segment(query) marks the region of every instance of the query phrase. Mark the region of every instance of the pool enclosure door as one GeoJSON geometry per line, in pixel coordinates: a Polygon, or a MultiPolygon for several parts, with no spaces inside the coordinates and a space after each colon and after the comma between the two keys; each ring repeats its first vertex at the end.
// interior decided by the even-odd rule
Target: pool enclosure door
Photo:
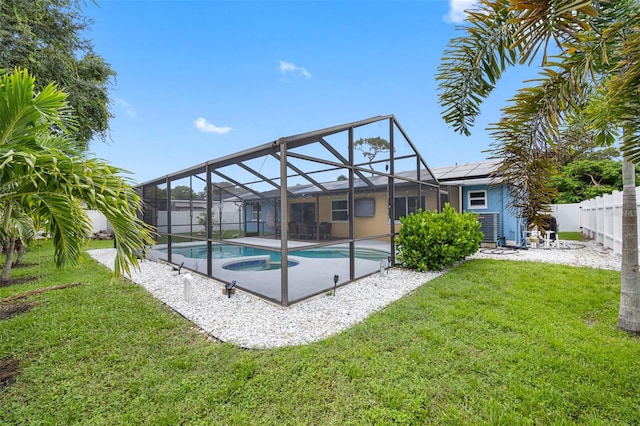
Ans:
{"type": "Polygon", "coordinates": [[[245,222],[245,235],[249,237],[250,236],[256,236],[260,235],[261,204],[258,202],[254,203],[246,203],[245,222]]]}

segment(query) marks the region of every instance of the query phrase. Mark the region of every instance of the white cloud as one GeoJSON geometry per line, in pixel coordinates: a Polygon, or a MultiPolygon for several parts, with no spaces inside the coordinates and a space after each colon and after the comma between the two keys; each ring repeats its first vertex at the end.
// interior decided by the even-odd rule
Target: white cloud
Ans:
{"type": "Polygon", "coordinates": [[[232,130],[232,128],[227,126],[223,127],[218,127],[213,124],[209,123],[205,118],[200,117],[193,122],[196,128],[200,130],[203,133],[208,133],[225,134],[232,130]]]}
{"type": "Polygon", "coordinates": [[[114,102],[115,106],[123,110],[128,117],[134,118],[137,116],[137,112],[132,108],[130,104],[123,99],[119,98],[116,98],[114,102]]]}
{"type": "Polygon", "coordinates": [[[282,61],[282,59],[279,63],[278,70],[283,74],[292,73],[301,75],[308,79],[312,77],[310,73],[303,67],[296,66],[296,65],[290,62],[282,61]]]}
{"type": "Polygon", "coordinates": [[[444,20],[449,23],[463,23],[467,16],[465,10],[474,9],[477,5],[478,0],[449,0],[450,9],[446,16],[445,14],[444,20]]]}

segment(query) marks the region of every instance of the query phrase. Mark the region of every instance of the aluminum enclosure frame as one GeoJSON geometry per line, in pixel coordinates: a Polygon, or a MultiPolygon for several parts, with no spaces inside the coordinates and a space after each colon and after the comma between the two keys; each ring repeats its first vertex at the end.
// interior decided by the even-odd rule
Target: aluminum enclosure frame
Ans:
{"type": "MultiPolygon", "coordinates": [[[[388,230],[364,237],[356,237],[353,214],[356,210],[356,198],[359,193],[387,188],[388,218],[396,218],[395,191],[401,188],[409,188],[415,193],[422,209],[427,209],[424,200],[426,192],[437,192],[435,209],[442,210],[440,184],[415,146],[393,115],[385,115],[282,138],[277,140],[213,160],[140,184],[137,188],[143,199],[143,220],[157,228],[157,236],[167,243],[167,262],[177,264],[172,257],[173,245],[186,236],[172,228],[172,191],[172,182],[188,179],[192,189],[194,177],[206,187],[205,203],[204,222],[206,236],[189,235],[189,239],[206,243],[207,250],[206,275],[227,284],[215,271],[212,264],[211,247],[222,239],[222,233],[216,238],[213,234],[213,226],[216,221],[215,202],[221,205],[218,213],[222,216],[222,203],[232,198],[239,204],[254,202],[270,202],[279,207],[279,236],[279,247],[262,247],[267,250],[279,252],[282,265],[288,265],[289,256],[302,249],[291,246],[288,227],[290,200],[299,196],[300,187],[306,188],[305,196],[327,196],[337,193],[347,194],[348,214],[348,236],[335,241],[316,241],[312,246],[319,247],[341,243],[349,246],[349,277],[340,286],[357,279],[355,271],[355,244],[361,240],[382,239],[389,241],[390,267],[395,263],[395,237],[397,233],[395,220],[388,220],[388,230]],[[387,159],[356,162],[355,132],[372,124],[384,129],[386,121],[387,126],[384,132],[390,147],[387,159]],[[279,162],[279,177],[270,177],[261,171],[249,166],[245,162],[270,157],[279,162]],[[340,171],[347,172],[346,180],[337,183],[323,181],[314,176],[340,171]],[[345,133],[347,138],[347,153],[341,152],[327,139],[345,133]],[[223,170],[230,167],[237,167],[254,178],[249,181],[242,181],[223,170]],[[320,158],[297,151],[312,146],[324,151],[329,158],[320,158]],[[166,209],[166,231],[157,227],[157,212],[166,209]],[[396,155],[396,137],[401,137],[408,154],[396,155]],[[288,182],[303,179],[307,185],[291,186],[288,182]],[[399,164],[413,164],[411,170],[397,170],[399,164]],[[257,181],[271,190],[255,190],[257,181]],[[305,169],[298,164],[317,165],[313,170],[305,169]],[[234,186],[222,185],[214,182],[215,177],[234,186]]],[[[242,289],[285,307],[320,293],[325,290],[296,299],[290,299],[289,267],[280,267],[280,298],[271,298],[238,285],[242,289]]],[[[224,244],[251,247],[255,245],[225,237],[224,244]]],[[[191,216],[195,201],[191,194],[186,202],[191,216]]]]}

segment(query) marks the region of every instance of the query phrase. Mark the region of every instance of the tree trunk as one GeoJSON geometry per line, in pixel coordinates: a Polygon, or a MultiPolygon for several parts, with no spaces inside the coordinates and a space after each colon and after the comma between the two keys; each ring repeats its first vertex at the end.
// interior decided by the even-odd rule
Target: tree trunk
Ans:
{"type": "Polygon", "coordinates": [[[0,281],[4,282],[8,282],[10,277],[10,273],[13,261],[14,254],[15,248],[15,244],[16,238],[9,238],[8,246],[6,250],[6,260],[2,274],[0,277],[0,281]]]}
{"type": "Polygon", "coordinates": [[[20,238],[16,242],[17,250],[18,254],[17,259],[14,265],[22,265],[23,263],[23,256],[25,252],[25,245],[20,238]]]}
{"type": "Polygon", "coordinates": [[[640,332],[640,281],[638,251],[638,230],[635,182],[635,167],[633,163],[623,157],[623,233],[622,250],[620,306],[618,320],[618,328],[635,333],[640,332]]]}

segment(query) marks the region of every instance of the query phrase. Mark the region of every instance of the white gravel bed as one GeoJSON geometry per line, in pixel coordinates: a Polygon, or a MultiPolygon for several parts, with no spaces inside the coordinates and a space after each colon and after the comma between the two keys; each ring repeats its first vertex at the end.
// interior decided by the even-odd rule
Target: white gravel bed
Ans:
{"type": "MultiPolygon", "coordinates": [[[[285,308],[270,303],[250,294],[238,290],[230,298],[223,293],[224,285],[218,281],[184,271],[180,274],[167,264],[145,260],[140,262],[140,270],[133,272],[129,279],[142,286],[157,298],[221,341],[230,342],[245,348],[270,348],[305,344],[323,339],[351,327],[377,311],[439,275],[443,272],[418,272],[394,268],[388,270],[386,277],[376,274],[347,285],[337,288],[335,296],[330,292],[285,308]],[[190,295],[185,290],[185,281],[190,282],[190,295]]],[[[116,249],[89,250],[90,256],[113,270],[116,249]]]]}
{"type": "Polygon", "coordinates": [[[532,248],[524,250],[520,249],[499,248],[495,249],[482,249],[469,258],[487,258],[517,260],[528,261],[535,261],[581,267],[589,267],[601,269],[620,270],[621,264],[621,256],[613,252],[613,250],[606,248],[593,240],[588,241],[560,241],[560,248],[532,248]]]}
{"type": "MultiPolygon", "coordinates": [[[[224,286],[220,282],[195,274],[174,271],[171,265],[147,260],[142,260],[138,271],[134,271],[129,279],[147,289],[151,294],[219,340],[232,343],[245,348],[270,348],[306,344],[323,339],[351,327],[392,302],[411,292],[425,283],[443,274],[445,272],[418,272],[396,268],[388,269],[386,277],[376,274],[338,288],[335,295],[330,292],[285,308],[273,304],[238,290],[230,298],[223,292],[224,286]]],[[[514,250],[482,250],[470,258],[490,258],[516,260],[528,260],[616,270],[620,270],[620,256],[592,242],[573,243],[573,248],[514,250]]],[[[115,249],[89,250],[90,256],[113,270],[115,249]]]]}

